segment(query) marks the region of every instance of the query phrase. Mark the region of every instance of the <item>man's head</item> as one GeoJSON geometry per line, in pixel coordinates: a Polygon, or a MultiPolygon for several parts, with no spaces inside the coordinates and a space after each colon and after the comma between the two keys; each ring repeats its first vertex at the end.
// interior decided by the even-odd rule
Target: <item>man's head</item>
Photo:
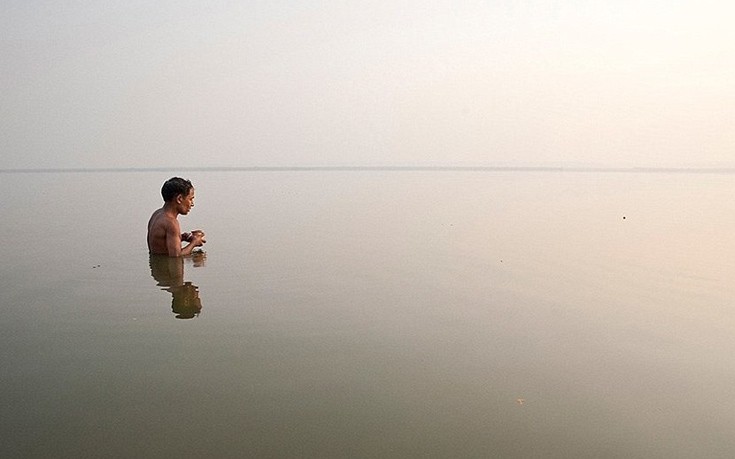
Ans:
{"type": "Polygon", "coordinates": [[[161,192],[163,198],[165,202],[169,202],[175,199],[177,195],[187,196],[193,187],[192,183],[188,180],[178,177],[173,177],[165,182],[162,187],[161,192]]]}
{"type": "Polygon", "coordinates": [[[165,182],[161,190],[162,197],[166,203],[171,203],[176,205],[177,209],[180,214],[187,214],[194,205],[194,188],[190,181],[177,177],[173,177],[165,182]]]}

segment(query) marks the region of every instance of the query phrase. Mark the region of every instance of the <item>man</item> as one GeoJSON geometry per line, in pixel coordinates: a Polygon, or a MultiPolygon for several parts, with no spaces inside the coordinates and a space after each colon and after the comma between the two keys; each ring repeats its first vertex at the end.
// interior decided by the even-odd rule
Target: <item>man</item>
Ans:
{"type": "Polygon", "coordinates": [[[147,242],[150,254],[165,255],[172,257],[177,257],[190,255],[194,248],[201,246],[206,242],[204,232],[200,230],[195,230],[190,233],[181,233],[178,219],[178,215],[187,215],[194,205],[195,191],[190,181],[175,176],[164,183],[161,192],[164,202],[164,206],[153,213],[148,223],[147,242]],[[189,243],[182,248],[182,241],[189,243]]]}

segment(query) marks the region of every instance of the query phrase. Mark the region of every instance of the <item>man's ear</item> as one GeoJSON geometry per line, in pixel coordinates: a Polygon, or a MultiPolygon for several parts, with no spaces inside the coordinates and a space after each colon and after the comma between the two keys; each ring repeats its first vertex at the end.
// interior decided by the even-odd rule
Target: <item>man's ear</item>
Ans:
{"type": "Polygon", "coordinates": [[[183,195],[181,194],[177,194],[176,197],[176,202],[180,204],[183,200],[183,195]]]}

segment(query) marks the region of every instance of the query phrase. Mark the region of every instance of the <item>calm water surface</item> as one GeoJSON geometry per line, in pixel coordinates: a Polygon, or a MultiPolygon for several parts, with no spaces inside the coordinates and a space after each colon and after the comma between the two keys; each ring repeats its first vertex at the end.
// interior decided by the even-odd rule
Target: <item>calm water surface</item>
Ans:
{"type": "Polygon", "coordinates": [[[735,199],[735,176],[726,174],[396,171],[191,172],[185,175],[197,186],[196,207],[181,221],[183,230],[201,228],[207,231],[206,255],[174,263],[148,258],[144,230],[150,213],[161,204],[159,187],[172,173],[0,173],[0,230],[5,242],[0,273],[1,457],[735,457],[735,309],[735,199]]]}

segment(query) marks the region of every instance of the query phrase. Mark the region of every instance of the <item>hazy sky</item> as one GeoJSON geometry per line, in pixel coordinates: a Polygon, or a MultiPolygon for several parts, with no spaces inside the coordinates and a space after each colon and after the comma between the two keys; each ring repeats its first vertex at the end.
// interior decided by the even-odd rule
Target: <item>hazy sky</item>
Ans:
{"type": "Polygon", "coordinates": [[[463,0],[283,1],[98,0],[65,2],[26,0],[4,0],[0,5],[0,168],[309,165],[578,165],[676,167],[735,164],[735,9],[731,2],[659,0],[655,1],[497,1],[463,0]]]}

